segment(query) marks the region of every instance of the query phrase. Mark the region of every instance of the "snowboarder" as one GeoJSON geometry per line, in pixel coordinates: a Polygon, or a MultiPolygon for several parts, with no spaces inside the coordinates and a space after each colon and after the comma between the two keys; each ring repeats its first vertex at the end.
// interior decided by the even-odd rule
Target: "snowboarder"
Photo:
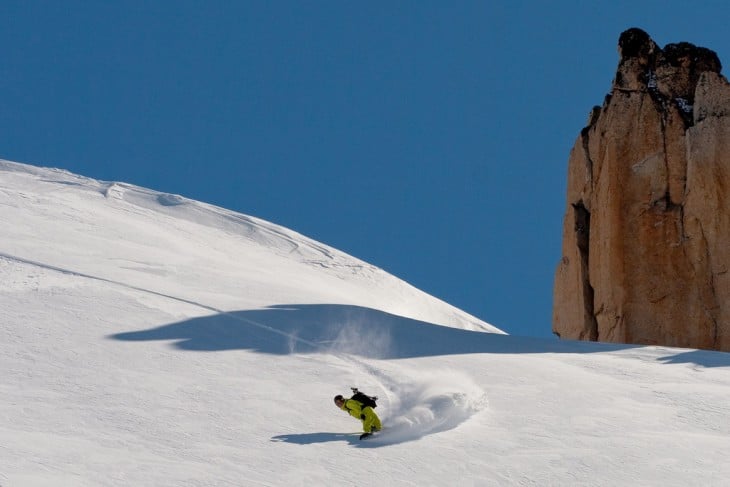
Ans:
{"type": "Polygon", "coordinates": [[[360,440],[363,440],[382,428],[381,421],[373,409],[376,405],[375,400],[378,398],[372,398],[361,393],[356,388],[352,388],[354,394],[351,399],[346,399],[341,395],[334,396],[334,402],[337,407],[347,412],[352,416],[362,421],[364,434],[360,435],[360,440]]]}

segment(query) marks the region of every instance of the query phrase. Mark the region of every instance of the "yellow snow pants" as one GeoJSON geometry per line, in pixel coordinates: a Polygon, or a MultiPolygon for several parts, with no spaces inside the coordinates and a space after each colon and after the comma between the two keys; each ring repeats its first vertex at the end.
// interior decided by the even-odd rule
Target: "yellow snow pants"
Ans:
{"type": "Polygon", "coordinates": [[[364,432],[369,433],[380,430],[382,427],[381,422],[379,418],[375,412],[372,407],[366,407],[362,409],[362,414],[365,418],[362,418],[364,432]]]}

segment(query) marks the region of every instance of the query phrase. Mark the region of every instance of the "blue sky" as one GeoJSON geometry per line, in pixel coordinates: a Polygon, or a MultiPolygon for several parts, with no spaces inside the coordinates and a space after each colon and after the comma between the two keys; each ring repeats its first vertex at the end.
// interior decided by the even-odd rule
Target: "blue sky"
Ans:
{"type": "Polygon", "coordinates": [[[515,335],[551,336],[552,280],[559,259],[568,154],[592,106],[601,104],[610,87],[617,63],[616,41],[628,27],[643,27],[660,46],[683,40],[715,50],[723,62],[730,63],[730,8],[723,2],[517,2],[181,1],[169,2],[3,1],[0,5],[4,25],[0,32],[0,158],[60,168],[98,179],[127,182],[204,201],[279,223],[365,260],[515,335]]]}

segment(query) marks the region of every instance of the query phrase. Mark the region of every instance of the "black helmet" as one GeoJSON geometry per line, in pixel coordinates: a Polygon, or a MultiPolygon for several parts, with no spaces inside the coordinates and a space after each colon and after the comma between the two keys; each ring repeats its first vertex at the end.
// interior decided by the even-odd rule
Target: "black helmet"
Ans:
{"type": "Polygon", "coordinates": [[[334,398],[334,400],[335,404],[336,404],[341,401],[344,402],[344,397],[341,395],[336,395],[334,398]]]}

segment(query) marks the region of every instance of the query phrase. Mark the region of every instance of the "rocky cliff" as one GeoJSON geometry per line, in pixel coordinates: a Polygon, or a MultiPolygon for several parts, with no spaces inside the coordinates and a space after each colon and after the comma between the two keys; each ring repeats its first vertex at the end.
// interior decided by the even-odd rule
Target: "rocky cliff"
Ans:
{"type": "Polygon", "coordinates": [[[684,42],[659,48],[645,31],[630,28],[619,37],[620,60],[610,93],[601,107],[594,107],[570,154],[566,210],[563,229],[562,258],[556,273],[554,292],[553,331],[563,338],[725,350],[730,350],[730,140],[730,86],[721,73],[721,64],[715,52],[684,42]]]}

